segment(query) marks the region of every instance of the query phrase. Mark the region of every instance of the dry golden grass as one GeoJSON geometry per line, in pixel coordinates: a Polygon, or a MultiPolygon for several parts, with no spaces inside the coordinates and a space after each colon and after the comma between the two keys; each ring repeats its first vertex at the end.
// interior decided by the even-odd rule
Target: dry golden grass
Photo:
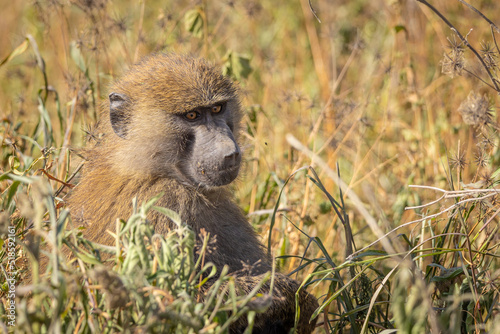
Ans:
{"type": "MultiPolygon", "coordinates": [[[[179,1],[167,3],[158,0],[126,1],[87,0],[1,1],[0,79],[2,227],[15,223],[17,239],[23,242],[23,232],[31,221],[42,223],[48,216],[35,217],[36,208],[22,209],[27,197],[34,196],[33,186],[25,183],[40,175],[54,192],[75,172],[79,159],[71,149],[85,146],[85,132],[98,120],[100,100],[108,94],[107,85],[131,64],[150,52],[184,52],[205,57],[220,65],[241,83],[245,96],[244,169],[235,187],[237,200],[277,257],[282,271],[295,272],[322,303],[318,332],[397,330],[402,333],[441,332],[446,333],[498,331],[499,321],[498,200],[495,192],[483,199],[481,191],[497,188],[500,157],[497,113],[498,31],[477,13],[455,0],[433,1],[438,11],[456,27],[483,59],[483,64],[438,15],[423,1],[243,1],[179,1]],[[437,200],[443,193],[431,188],[409,188],[411,184],[451,191],[469,190],[443,198],[435,205],[404,210],[437,200]],[[288,177],[302,166],[313,165],[317,176],[310,170],[300,170],[284,186],[288,177]]],[[[493,1],[482,1],[473,5],[498,26],[500,5],[493,1]]],[[[63,212],[65,188],[54,201],[56,218],[63,212]]],[[[77,331],[93,331],[88,327],[65,321],[59,326],[77,331]]],[[[0,255],[4,266],[8,258],[5,244],[0,255]]],[[[2,273],[3,290],[9,288],[2,273]]],[[[24,252],[19,245],[16,256],[24,252]]],[[[51,323],[48,317],[39,323],[51,323]]]]}

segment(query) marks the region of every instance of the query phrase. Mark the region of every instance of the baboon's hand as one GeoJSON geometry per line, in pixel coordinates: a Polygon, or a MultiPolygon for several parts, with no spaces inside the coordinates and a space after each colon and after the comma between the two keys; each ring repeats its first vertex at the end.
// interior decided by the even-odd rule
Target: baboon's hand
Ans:
{"type": "MultiPolygon", "coordinates": [[[[287,333],[294,327],[296,306],[295,295],[300,285],[298,282],[282,274],[276,273],[274,281],[274,287],[272,292],[269,291],[271,282],[267,282],[262,288],[260,292],[264,294],[272,294],[272,305],[263,313],[257,314],[254,325],[254,333],[287,333]]],[[[303,289],[299,290],[299,298],[300,316],[296,330],[297,334],[307,334],[313,332],[317,319],[309,320],[318,306],[317,299],[303,289]]],[[[245,276],[236,278],[236,283],[244,292],[248,293],[262,280],[263,274],[256,276],[245,276]]],[[[231,333],[242,333],[247,326],[246,317],[241,317],[231,328],[231,333]]]]}

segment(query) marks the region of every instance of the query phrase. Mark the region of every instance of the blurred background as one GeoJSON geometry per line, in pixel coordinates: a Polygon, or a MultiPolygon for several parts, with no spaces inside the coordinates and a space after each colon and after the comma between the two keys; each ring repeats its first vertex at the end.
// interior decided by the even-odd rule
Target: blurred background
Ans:
{"type": "MultiPolygon", "coordinates": [[[[76,0],[16,1],[0,0],[0,99],[1,171],[46,177],[55,190],[73,173],[80,160],[74,151],[86,144],[86,134],[100,117],[101,101],[106,102],[109,84],[131,65],[152,52],[188,53],[209,59],[241,85],[245,112],[242,140],[244,168],[234,187],[236,200],[272,250],[283,272],[293,272],[299,280],[314,272],[343,263],[346,256],[380,238],[360,210],[362,206],[384,234],[403,224],[438,213],[461,200],[455,197],[421,209],[404,209],[432,202],[444,194],[438,190],[409,188],[413,185],[436,187],[447,191],[495,188],[498,183],[498,58],[498,29],[458,0],[431,1],[436,8],[477,51],[477,56],[427,4],[416,1],[279,0],[243,1],[76,0]],[[321,189],[301,170],[285,185],[287,178],[300,167],[312,165],[325,188],[321,189]],[[286,140],[289,133],[325,162],[330,171],[286,140]],[[331,174],[333,170],[359,198],[358,203],[341,191],[331,174]],[[330,257],[329,267],[301,266],[303,259],[323,259],[330,257]],[[347,220],[352,232],[354,250],[349,250],[350,241],[344,227],[347,220]]],[[[404,227],[389,237],[406,253],[416,246],[428,255],[415,261],[434,307],[446,309],[445,298],[455,284],[464,285],[463,294],[473,291],[476,304],[487,299],[491,304],[469,308],[471,330],[479,332],[490,325],[498,312],[499,283],[497,198],[493,195],[486,201],[469,202],[460,208],[404,227]],[[439,256],[435,240],[424,241],[433,235],[458,231],[467,236],[445,241],[450,255],[439,256]],[[466,279],[472,275],[482,284],[472,287],[466,279]],[[436,288],[437,282],[445,282],[446,288],[436,288]],[[468,261],[460,260],[462,249],[468,261]],[[456,270],[448,278],[446,270],[456,270]]],[[[351,328],[346,319],[346,296],[352,296],[354,314],[366,313],[373,293],[394,266],[395,260],[378,260],[367,272],[367,296],[344,295],[330,305],[330,325],[320,324],[326,332],[351,328]]],[[[386,301],[396,294],[389,285],[378,297],[376,318],[363,318],[372,333],[395,326],[386,301]]],[[[471,2],[474,7],[496,24],[500,24],[500,2],[490,0],[471,2]]],[[[12,190],[12,182],[2,178],[3,210],[9,216],[16,211],[17,189],[12,190]]],[[[308,288],[325,304],[341,278],[308,288]]],[[[360,271],[362,265],[338,271],[345,284],[360,271]]],[[[375,251],[388,251],[378,243],[369,248],[375,251]]],[[[64,189],[60,196],[59,208],[64,207],[64,189]]],[[[459,322],[462,332],[470,328],[459,322]]]]}

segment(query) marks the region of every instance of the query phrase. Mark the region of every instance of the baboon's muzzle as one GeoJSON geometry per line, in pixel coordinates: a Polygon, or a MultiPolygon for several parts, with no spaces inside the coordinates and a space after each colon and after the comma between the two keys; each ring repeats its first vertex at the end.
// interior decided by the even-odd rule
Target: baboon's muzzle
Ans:
{"type": "Polygon", "coordinates": [[[208,127],[204,126],[196,129],[195,141],[193,149],[193,157],[192,176],[198,184],[210,186],[220,186],[228,184],[234,180],[238,174],[241,162],[241,152],[229,127],[224,124],[224,126],[208,127]]]}

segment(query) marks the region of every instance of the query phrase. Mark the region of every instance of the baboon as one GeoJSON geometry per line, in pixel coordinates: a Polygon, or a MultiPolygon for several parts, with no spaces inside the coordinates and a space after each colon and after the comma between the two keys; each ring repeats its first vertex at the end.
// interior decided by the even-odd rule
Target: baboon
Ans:
{"type": "MultiPolygon", "coordinates": [[[[97,143],[83,152],[87,159],[81,181],[73,190],[68,201],[73,220],[86,227],[84,235],[92,241],[109,245],[115,244],[113,238],[106,230],[114,230],[116,218],[128,218],[132,212],[132,199],[136,196],[139,202],[147,200],[163,192],[156,205],[166,207],[178,213],[197,235],[202,228],[217,238],[214,249],[205,259],[215,265],[219,272],[226,264],[244,290],[251,290],[263,274],[271,270],[271,261],[248,221],[233,200],[227,186],[237,177],[241,162],[241,152],[237,142],[242,114],[237,86],[216,67],[202,59],[171,54],[157,54],[145,58],[133,67],[112,86],[108,101],[103,104],[101,120],[96,127],[97,143]]],[[[294,326],[295,308],[295,294],[299,286],[298,282],[282,274],[276,274],[272,305],[267,312],[257,315],[253,333],[287,333],[294,326]]],[[[308,322],[318,305],[316,299],[301,289],[299,300],[301,312],[297,333],[312,333],[316,321],[308,322]]],[[[173,226],[168,218],[158,213],[152,213],[150,218],[156,233],[164,233],[173,226]]],[[[246,318],[231,326],[231,333],[242,333],[246,325],[246,318]]]]}

